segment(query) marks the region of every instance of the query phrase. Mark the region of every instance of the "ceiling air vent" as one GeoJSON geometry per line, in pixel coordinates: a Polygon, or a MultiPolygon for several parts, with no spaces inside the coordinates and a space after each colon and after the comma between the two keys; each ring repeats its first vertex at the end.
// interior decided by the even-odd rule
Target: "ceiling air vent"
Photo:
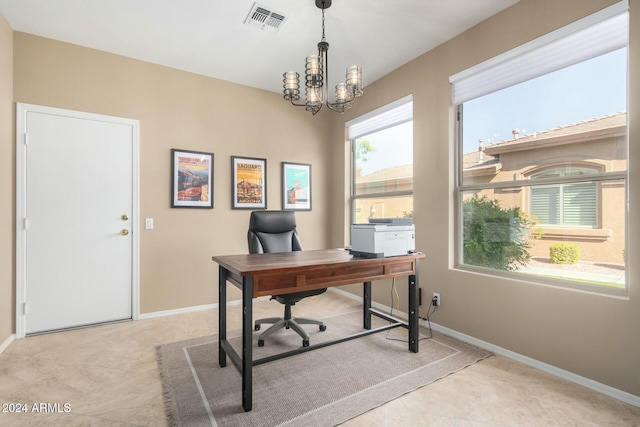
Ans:
{"type": "Polygon", "coordinates": [[[268,7],[254,3],[244,23],[255,26],[267,32],[276,33],[285,21],[286,17],[282,14],[274,11],[268,7]]]}

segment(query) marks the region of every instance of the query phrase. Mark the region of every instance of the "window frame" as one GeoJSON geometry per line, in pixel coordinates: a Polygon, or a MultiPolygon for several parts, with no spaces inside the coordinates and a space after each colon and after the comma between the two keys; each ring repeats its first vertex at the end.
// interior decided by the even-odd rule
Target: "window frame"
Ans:
{"type": "MultiPolygon", "coordinates": [[[[454,230],[453,228],[454,244],[451,268],[491,276],[512,279],[518,282],[526,281],[540,285],[558,287],[569,290],[593,292],[600,295],[627,296],[629,288],[629,264],[625,265],[625,288],[614,288],[595,284],[583,283],[574,280],[549,277],[517,271],[508,271],[468,264],[464,264],[463,203],[465,194],[478,193],[484,190],[506,190],[519,188],[528,194],[528,201],[523,205],[530,214],[531,188],[544,185],[566,185],[593,182],[596,186],[596,226],[552,225],[545,225],[545,227],[555,227],[564,229],[591,228],[597,229],[602,227],[601,209],[602,211],[601,183],[622,181],[625,188],[624,230],[623,234],[624,247],[628,249],[629,219],[629,138],[627,117],[626,152],[626,167],[624,171],[605,171],[603,167],[600,171],[586,175],[570,175],[562,177],[548,177],[531,179],[531,172],[516,177],[511,181],[474,184],[464,183],[463,125],[464,121],[463,104],[468,101],[503,89],[503,87],[497,88],[470,98],[462,99],[468,95],[456,93],[455,83],[462,78],[466,78],[479,68],[481,74],[502,61],[506,61],[528,50],[534,50],[554,38],[559,38],[571,31],[575,31],[575,22],[565,27],[475,66],[450,77],[452,86],[453,134],[454,147],[453,152],[454,163],[453,186],[454,230]]],[[[584,28],[595,25],[599,22],[623,11],[628,14],[628,2],[622,1],[602,10],[600,16],[590,15],[577,22],[584,28]]],[[[605,53],[599,53],[590,58],[586,58],[582,61],[597,57],[605,53]]],[[[556,70],[552,70],[539,75],[546,75],[556,70]]],[[[542,171],[543,167],[536,167],[536,171],[542,171]]],[[[625,47],[629,46],[628,34],[625,47]]],[[[629,95],[627,81],[627,100],[629,95]]]]}
{"type": "MultiPolygon", "coordinates": [[[[601,187],[595,182],[587,181],[583,181],[579,183],[561,183],[557,182],[553,184],[535,185],[529,186],[528,199],[528,213],[533,216],[536,216],[533,211],[533,193],[536,188],[542,188],[555,187],[559,188],[559,223],[545,223],[541,221],[539,225],[549,227],[580,228],[602,228],[601,215],[601,187]],[[571,224],[565,222],[565,188],[583,184],[592,184],[594,201],[595,221],[593,224],[571,224]]],[[[604,168],[599,165],[588,163],[578,163],[570,161],[568,162],[556,163],[552,165],[546,165],[534,168],[524,175],[535,182],[545,178],[539,176],[558,171],[557,177],[547,177],[556,180],[565,177],[573,176],[577,177],[584,176],[591,176],[595,174],[601,174],[604,168]],[[581,173],[574,173],[568,172],[569,167],[581,173]]]]}
{"type": "Polygon", "coordinates": [[[559,210],[558,214],[559,222],[555,223],[546,223],[541,220],[539,224],[541,226],[571,228],[601,228],[599,202],[600,204],[599,189],[597,183],[589,181],[584,182],[567,184],[560,184],[560,183],[544,185],[533,185],[529,187],[528,213],[533,216],[539,218],[541,218],[533,212],[533,192],[535,189],[550,188],[558,188],[558,196],[559,210]],[[575,224],[567,222],[565,217],[566,211],[565,189],[579,185],[585,185],[590,183],[593,187],[593,209],[595,212],[595,220],[593,224],[575,224]]]}
{"type": "Polygon", "coordinates": [[[347,133],[347,140],[350,145],[350,177],[351,181],[350,190],[350,223],[354,225],[356,218],[356,204],[358,200],[410,197],[413,199],[415,189],[412,184],[412,190],[391,191],[372,193],[357,194],[356,189],[356,148],[357,140],[365,137],[370,134],[408,123],[413,123],[413,95],[408,95],[352,120],[346,123],[347,133]],[[411,109],[409,116],[407,108],[411,109]]]}

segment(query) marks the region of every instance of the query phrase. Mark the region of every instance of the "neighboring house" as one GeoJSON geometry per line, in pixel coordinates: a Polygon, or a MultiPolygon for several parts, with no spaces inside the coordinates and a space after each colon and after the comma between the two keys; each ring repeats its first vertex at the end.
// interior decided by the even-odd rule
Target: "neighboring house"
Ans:
{"type": "Polygon", "coordinates": [[[481,185],[507,181],[542,180],[541,185],[521,186],[500,190],[484,189],[477,193],[500,201],[503,207],[517,207],[537,221],[536,229],[541,232],[541,239],[533,241],[532,256],[549,257],[549,245],[558,241],[572,242],[581,248],[581,260],[620,264],[624,262],[625,236],[625,199],[626,189],[622,180],[617,183],[601,183],[597,181],[574,183],[548,183],[554,178],[627,171],[626,152],[627,148],[626,125],[626,113],[623,112],[521,136],[515,129],[513,138],[488,145],[464,156],[463,174],[465,184],[481,185]]]}
{"type": "MultiPolygon", "coordinates": [[[[465,184],[481,185],[507,181],[529,180],[533,181],[546,178],[626,171],[626,113],[623,112],[521,136],[516,130],[512,139],[496,142],[464,155],[463,171],[465,184]]],[[[534,230],[540,238],[532,241],[532,256],[549,257],[549,245],[559,241],[571,242],[580,247],[582,261],[624,264],[625,234],[625,188],[623,182],[603,184],[595,182],[536,185],[498,190],[486,189],[476,192],[492,199],[498,199],[503,207],[518,207],[537,223],[534,230]]],[[[356,195],[378,195],[411,190],[413,183],[413,164],[387,168],[365,175],[356,170],[356,195]]],[[[356,202],[356,222],[366,222],[368,218],[411,216],[413,208],[410,197],[375,197],[360,199],[356,202]]]]}
{"type": "Polygon", "coordinates": [[[407,197],[387,197],[381,196],[391,193],[411,192],[413,188],[413,165],[409,164],[382,169],[366,175],[361,175],[360,168],[356,172],[356,194],[364,196],[371,195],[373,196],[356,200],[355,207],[355,223],[367,222],[368,218],[393,218],[413,216],[413,199],[411,195],[407,197]],[[376,198],[375,195],[382,195],[376,198]]]}

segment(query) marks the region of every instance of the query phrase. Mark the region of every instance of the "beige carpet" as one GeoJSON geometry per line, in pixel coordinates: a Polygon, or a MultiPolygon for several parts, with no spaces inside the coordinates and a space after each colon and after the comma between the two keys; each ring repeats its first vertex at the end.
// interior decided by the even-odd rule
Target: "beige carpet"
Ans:
{"type": "MultiPolygon", "coordinates": [[[[328,426],[336,425],[459,370],[489,356],[488,352],[434,332],[432,339],[427,329],[421,329],[420,351],[416,354],[408,351],[406,331],[401,327],[387,332],[383,332],[253,367],[253,410],[245,413],[242,408],[241,393],[241,376],[229,359],[226,369],[218,366],[217,336],[207,337],[159,346],[158,357],[170,426],[328,426]]],[[[361,310],[324,319],[328,331],[320,332],[307,325],[312,344],[362,331],[361,310]]],[[[257,347],[258,332],[254,333],[254,359],[301,346],[301,341],[293,331],[284,330],[266,340],[264,348],[257,347]]],[[[227,334],[236,351],[240,346],[239,331],[227,334]]],[[[374,326],[382,324],[380,319],[374,318],[374,326]]]]}

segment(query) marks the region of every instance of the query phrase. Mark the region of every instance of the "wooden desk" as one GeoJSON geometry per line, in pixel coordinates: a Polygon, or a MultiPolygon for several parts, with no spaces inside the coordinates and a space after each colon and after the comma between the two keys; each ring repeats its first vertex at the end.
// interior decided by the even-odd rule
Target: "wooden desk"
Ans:
{"type": "Polygon", "coordinates": [[[219,263],[219,365],[225,368],[228,355],[242,374],[242,401],[245,412],[252,410],[252,367],[264,363],[400,326],[409,329],[408,350],[418,352],[418,329],[419,325],[418,308],[418,260],[425,256],[418,253],[399,257],[368,259],[354,257],[344,250],[329,250],[301,251],[278,253],[220,256],[213,256],[213,261],[219,263]],[[276,295],[350,284],[363,282],[363,332],[336,340],[299,348],[277,355],[253,361],[252,336],[253,330],[252,299],[261,296],[276,295]],[[371,281],[401,276],[408,276],[408,294],[409,322],[401,321],[371,308],[371,281]],[[243,320],[242,335],[242,357],[233,349],[227,340],[226,315],[226,284],[228,280],[242,291],[243,320]],[[394,323],[371,330],[371,314],[384,318],[394,323]]]}

